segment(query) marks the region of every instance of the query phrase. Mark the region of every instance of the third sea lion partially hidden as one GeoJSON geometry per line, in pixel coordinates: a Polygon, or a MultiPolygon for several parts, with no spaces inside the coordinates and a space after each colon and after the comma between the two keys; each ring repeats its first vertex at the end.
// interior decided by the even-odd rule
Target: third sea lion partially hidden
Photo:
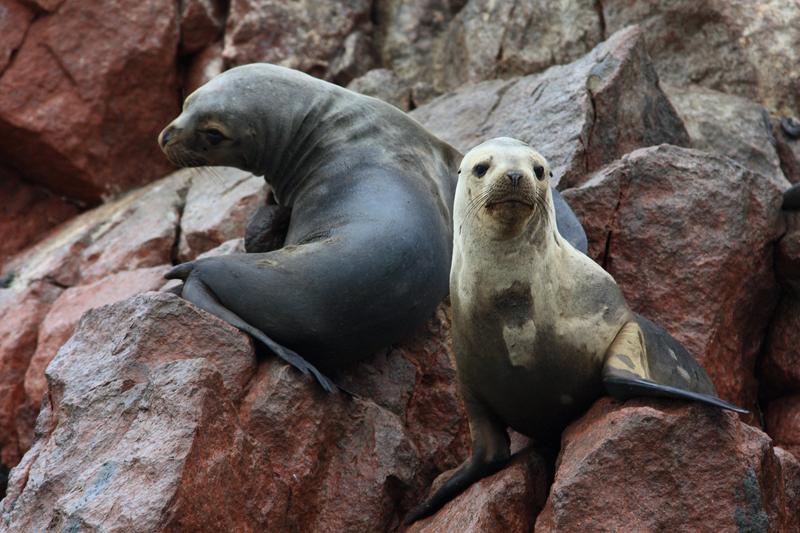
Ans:
{"type": "Polygon", "coordinates": [[[452,331],[458,377],[469,422],[473,454],[428,500],[408,514],[407,523],[432,514],[475,481],[498,470],[510,458],[508,427],[544,445],[556,443],[567,424],[585,412],[604,392],[618,398],[654,396],[693,400],[739,412],[747,412],[717,397],[710,379],[685,348],[660,327],[631,311],[614,279],[601,267],[566,241],[556,227],[551,189],[547,182],[552,173],[546,160],[522,141],[500,137],[481,144],[465,155],[460,167],[454,207],[454,245],[450,284],[452,308],[452,331]]]}

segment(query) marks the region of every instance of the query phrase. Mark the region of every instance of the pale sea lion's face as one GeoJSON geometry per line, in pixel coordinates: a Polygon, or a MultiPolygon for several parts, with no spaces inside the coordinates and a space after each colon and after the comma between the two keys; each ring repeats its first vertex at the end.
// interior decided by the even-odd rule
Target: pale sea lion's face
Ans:
{"type": "Polygon", "coordinates": [[[460,194],[456,201],[465,203],[460,211],[462,220],[457,222],[456,227],[472,222],[473,217],[497,239],[508,239],[519,235],[535,217],[547,217],[547,196],[551,171],[549,165],[543,156],[522,142],[509,138],[498,138],[486,142],[472,149],[464,156],[459,171],[459,182],[460,194]]]}
{"type": "Polygon", "coordinates": [[[230,166],[253,172],[257,171],[258,159],[261,155],[256,141],[258,136],[256,121],[247,105],[248,99],[237,93],[236,82],[226,81],[226,75],[222,74],[194,92],[185,100],[182,113],[167,126],[159,135],[158,142],[168,159],[174,164],[181,167],[212,166],[230,166]]]}

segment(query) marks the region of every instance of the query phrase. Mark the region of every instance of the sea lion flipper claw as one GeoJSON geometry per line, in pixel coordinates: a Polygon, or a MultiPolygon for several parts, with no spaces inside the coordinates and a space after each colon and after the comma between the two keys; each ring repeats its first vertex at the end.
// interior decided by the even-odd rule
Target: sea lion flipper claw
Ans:
{"type": "Polygon", "coordinates": [[[206,311],[214,315],[235,327],[249,334],[263,344],[280,358],[305,374],[312,374],[325,391],[330,392],[337,390],[336,385],[313,365],[294,351],[276,342],[259,329],[255,327],[222,305],[208,287],[194,275],[190,275],[184,283],[181,296],[206,311]]]}

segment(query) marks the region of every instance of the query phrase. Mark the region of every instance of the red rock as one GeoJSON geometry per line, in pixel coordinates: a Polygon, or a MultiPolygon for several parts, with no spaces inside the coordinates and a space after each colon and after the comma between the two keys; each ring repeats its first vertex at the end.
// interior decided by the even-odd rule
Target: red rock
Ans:
{"type": "Polygon", "coordinates": [[[510,465],[495,474],[477,482],[431,517],[413,524],[407,531],[417,533],[446,533],[450,532],[499,533],[530,532],[533,528],[536,516],[543,506],[547,492],[547,467],[544,461],[531,450],[527,450],[513,460],[510,465]]]}
{"type": "Polygon", "coordinates": [[[395,529],[435,469],[435,457],[454,467],[463,457],[446,459],[454,447],[463,451],[463,414],[458,408],[440,414],[439,421],[417,415],[426,411],[413,404],[437,396],[420,392],[427,387],[451,394],[441,406],[457,405],[452,368],[438,336],[448,325],[443,311],[410,345],[391,351],[376,366],[362,365],[348,374],[347,384],[365,396],[327,395],[314,382],[270,355],[258,366],[248,337],[170,293],[149,293],[87,312],[47,370],[49,391],[37,424],[37,440],[12,475],[2,509],[3,525],[14,530],[41,530],[80,522],[82,527],[115,530],[219,530],[382,531],[395,529]],[[434,427],[438,430],[426,438],[421,428],[434,427]],[[423,457],[418,443],[426,443],[427,455],[423,457]]]}
{"type": "Polygon", "coordinates": [[[180,223],[181,229],[178,247],[178,261],[183,262],[192,260],[199,254],[215,247],[224,242],[244,235],[248,221],[259,205],[264,203],[266,196],[266,187],[264,179],[234,168],[223,167],[201,169],[194,175],[187,193],[180,223]]]}
{"type": "Polygon", "coordinates": [[[800,392],[800,336],[800,297],[793,294],[784,294],[781,298],[770,325],[766,341],[766,347],[760,361],[761,371],[762,391],[765,396],[772,398],[788,393],[800,392]]]}
{"type": "Polygon", "coordinates": [[[17,427],[18,411],[25,399],[24,382],[25,372],[36,349],[39,324],[44,318],[51,304],[57,297],[61,289],[47,284],[39,284],[20,290],[0,289],[0,462],[5,466],[15,466],[25,451],[20,445],[17,427]]]}
{"type": "Polygon", "coordinates": [[[766,430],[777,446],[784,448],[800,460],[800,393],[795,395],[782,397],[769,403],[766,410],[765,423],[766,430]]]}
{"type": "Polygon", "coordinates": [[[0,175],[0,196],[3,200],[0,204],[0,235],[4,236],[0,244],[0,273],[4,270],[4,264],[10,257],[38,240],[49,230],[60,223],[78,214],[78,208],[73,205],[39,187],[31,186],[12,177],[0,175]]]}
{"type": "Polygon", "coordinates": [[[0,0],[0,72],[4,71],[8,65],[13,54],[18,50],[22,43],[29,26],[34,17],[34,13],[23,4],[15,0],[0,0]]]}
{"type": "Polygon", "coordinates": [[[180,44],[184,53],[193,53],[201,50],[214,42],[221,34],[224,24],[224,16],[222,2],[218,0],[181,0],[180,5],[180,44]]]}
{"type": "Polygon", "coordinates": [[[225,61],[232,66],[255,62],[270,62],[304,71],[319,77],[344,83],[372,68],[371,54],[358,54],[354,59],[361,63],[355,65],[341,63],[351,48],[358,47],[358,40],[367,39],[371,30],[370,17],[371,2],[364,0],[336,0],[332,2],[318,2],[314,0],[304,0],[290,3],[273,0],[232,0],[225,33],[225,61]]]}
{"type": "Polygon", "coordinates": [[[37,8],[46,12],[52,12],[58,9],[64,2],[64,0],[21,0],[25,3],[31,4],[37,8]]]}
{"type": "Polygon", "coordinates": [[[352,81],[348,84],[347,88],[356,92],[370,96],[376,97],[393,105],[404,111],[408,111],[410,104],[411,90],[392,71],[385,69],[372,69],[364,75],[352,81]]]}
{"type": "Polygon", "coordinates": [[[440,91],[452,90],[465,83],[539,72],[550,66],[574,61],[588,52],[603,39],[603,29],[595,6],[588,2],[576,0],[555,2],[530,3],[498,2],[487,0],[472,0],[461,8],[436,43],[432,65],[428,64],[426,55],[420,57],[423,67],[433,71],[433,86],[440,91]]]}
{"type": "Polygon", "coordinates": [[[511,136],[529,143],[548,158],[560,188],[572,186],[585,180],[590,172],[635,148],[666,142],[687,146],[689,138],[679,118],[657,83],[657,75],[645,50],[641,32],[636,28],[628,28],[615,34],[582,58],[568,65],[553,67],[540,74],[504,81],[495,80],[464,87],[413,111],[411,115],[436,134],[463,151],[495,136],[511,136]]]}
{"type": "Polygon", "coordinates": [[[23,477],[12,476],[4,509],[5,524],[25,530],[42,530],[78,521],[86,527],[153,531],[168,528],[240,530],[239,514],[229,512],[248,500],[246,479],[235,479],[257,466],[251,445],[237,429],[236,412],[231,400],[239,397],[256,364],[251,345],[239,332],[171,295],[153,293],[88,312],[77,332],[49,368],[50,399],[39,422],[40,439],[16,472],[23,477]],[[82,488],[62,493],[56,486],[82,488]]]}
{"type": "Polygon", "coordinates": [[[788,517],[786,531],[796,531],[800,530],[800,460],[794,455],[781,448],[776,446],[774,450],[776,456],[780,461],[783,477],[783,487],[788,517]]]}
{"type": "Polygon", "coordinates": [[[13,61],[0,77],[0,154],[7,163],[25,172],[25,176],[69,197],[92,202],[153,180],[171,168],[155,141],[158,132],[179,110],[175,55],[178,39],[176,3],[156,0],[82,0],[65,2],[55,12],[38,17],[31,25],[13,61]]]}
{"type": "Polygon", "coordinates": [[[604,0],[599,4],[607,31],[612,32],[633,23],[640,24],[660,77],[667,82],[678,84],[694,83],[756,100],[773,110],[785,113],[800,110],[800,94],[798,83],[800,76],[800,5],[782,0],[707,0],[700,2],[692,0],[604,0]]]}
{"type": "MultiPolygon", "coordinates": [[[[169,269],[169,265],[128,271],[118,272],[87,285],[82,285],[65,289],[54,302],[39,326],[36,350],[31,359],[25,374],[25,392],[27,396],[26,403],[36,412],[47,389],[45,377],[45,369],[61,347],[72,335],[82,315],[88,310],[120,301],[140,293],[158,289],[164,282],[163,276],[169,269]]],[[[28,437],[23,444],[26,449],[31,443],[33,427],[19,428],[19,434],[28,437]]]]}
{"type": "Polygon", "coordinates": [[[765,433],[740,421],[732,414],[697,405],[664,401],[631,401],[620,405],[606,398],[598,401],[586,415],[568,428],[562,438],[562,449],[554,482],[544,509],[536,520],[536,531],[687,531],[699,528],[710,531],[790,531],[797,522],[797,502],[786,502],[782,465],[765,433]]]}
{"type": "Polygon", "coordinates": [[[780,212],[781,190],[771,181],[744,168],[729,159],[689,149],[665,145],[639,149],[597,172],[582,186],[564,193],[588,231],[590,254],[615,277],[632,309],[662,325],[691,352],[708,372],[721,397],[745,407],[754,407],[757,385],[753,371],[776,300],[777,288],[772,271],[773,244],[783,230],[780,212]]]}
{"type": "Polygon", "coordinates": [[[744,98],[697,86],[669,86],[661,85],[681,118],[691,138],[692,148],[728,156],[754,171],[774,180],[779,187],[788,189],[789,183],[781,170],[781,163],[776,147],[776,137],[766,109],[760,105],[744,98]]]}
{"type": "Polygon", "coordinates": [[[14,282],[21,286],[36,280],[46,280],[65,287],[89,283],[119,271],[143,268],[171,263],[173,250],[190,177],[193,171],[181,170],[155,183],[129,193],[116,200],[81,214],[55,230],[45,239],[13,259],[8,268],[15,273],[14,282]]]}
{"type": "Polygon", "coordinates": [[[221,43],[217,42],[204,49],[191,59],[183,84],[187,96],[223,71],[223,62],[222,55],[223,47],[221,43]]]}

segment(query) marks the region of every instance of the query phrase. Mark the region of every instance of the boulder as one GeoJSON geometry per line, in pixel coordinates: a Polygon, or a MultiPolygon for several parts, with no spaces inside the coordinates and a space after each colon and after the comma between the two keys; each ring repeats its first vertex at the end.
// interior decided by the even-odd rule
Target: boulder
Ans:
{"type": "Polygon", "coordinates": [[[662,79],[678,85],[695,84],[756,100],[774,112],[796,114],[800,108],[800,4],[783,0],[710,0],[699,2],[692,0],[604,0],[600,3],[607,32],[613,32],[635,22],[642,27],[648,50],[662,79]]]}
{"type": "Polygon", "coordinates": [[[14,255],[43,237],[47,231],[79,213],[78,207],[40,187],[23,182],[13,175],[0,173],[0,197],[3,205],[0,209],[0,235],[4,236],[0,244],[0,272],[4,271],[4,264],[14,255]]]}
{"type": "Polygon", "coordinates": [[[198,170],[187,192],[180,222],[180,236],[178,242],[178,262],[184,262],[193,259],[199,254],[209,250],[231,239],[244,235],[248,220],[258,207],[266,201],[266,185],[264,179],[234,168],[226,167],[207,167],[198,170]]]}
{"type": "MultiPolygon", "coordinates": [[[[510,464],[498,472],[475,483],[431,517],[417,522],[407,529],[407,533],[447,533],[452,531],[483,533],[526,533],[532,531],[537,516],[544,504],[547,493],[548,483],[547,466],[544,460],[531,449],[527,449],[513,458],[510,464]]],[[[441,478],[449,476],[453,472],[447,472],[441,478]]]]}
{"type": "Polygon", "coordinates": [[[411,94],[410,88],[403,83],[395,74],[393,71],[385,69],[373,69],[362,76],[353,80],[348,84],[347,88],[365,95],[378,98],[395,106],[404,111],[409,111],[411,94]]]}
{"type": "Polygon", "coordinates": [[[367,0],[336,0],[332,2],[319,2],[315,0],[303,0],[295,2],[285,2],[278,0],[233,0],[230,5],[225,34],[224,58],[228,66],[234,66],[254,62],[269,62],[304,71],[315,76],[345,84],[352,79],[372,68],[374,62],[371,52],[371,29],[370,15],[371,3],[367,0]]]}
{"type": "Polygon", "coordinates": [[[569,63],[583,56],[603,39],[603,28],[594,2],[586,0],[572,0],[557,2],[498,2],[490,0],[469,0],[453,19],[436,42],[432,67],[427,61],[420,65],[431,73],[433,86],[440,92],[455,89],[465,83],[497,78],[523,75],[541,71],[553,65],[569,63]]]}
{"type": "Polygon", "coordinates": [[[9,289],[0,289],[0,464],[7,466],[15,466],[26,449],[20,442],[17,426],[19,418],[19,411],[25,400],[24,380],[26,371],[36,349],[39,326],[46,315],[52,303],[62,290],[49,284],[37,283],[21,290],[9,289]]]}
{"type": "Polygon", "coordinates": [[[774,180],[782,188],[789,188],[789,183],[781,170],[781,162],[776,147],[776,141],[769,115],[764,107],[747,99],[698,86],[680,87],[667,85],[663,88],[687,129],[693,148],[730,157],[753,171],[774,180]]]}
{"type": "Polygon", "coordinates": [[[2,16],[0,16],[0,74],[6,69],[10,62],[12,57],[21,46],[31,22],[34,17],[34,12],[23,3],[16,0],[0,0],[0,12],[2,12],[2,16]]]}
{"type": "Polygon", "coordinates": [[[771,322],[766,340],[764,352],[760,360],[762,394],[767,398],[774,398],[789,393],[800,393],[800,326],[800,297],[793,294],[784,294],[781,298],[771,322]]]}
{"type": "Polygon", "coordinates": [[[72,335],[83,313],[91,309],[126,299],[132,295],[157,289],[164,284],[163,275],[169,270],[169,266],[162,266],[119,272],[89,284],[69,288],[63,291],[52,304],[47,314],[39,324],[36,350],[31,358],[25,373],[25,407],[31,416],[22,416],[17,425],[17,432],[23,449],[29,448],[32,442],[33,432],[33,422],[42,400],[48,390],[45,378],[45,369],[61,347],[72,335]]]}
{"type": "Polygon", "coordinates": [[[155,140],[160,129],[176,115],[180,107],[175,53],[179,38],[176,4],[157,0],[83,0],[79,2],[65,2],[51,13],[44,13],[32,21],[10,63],[0,77],[0,158],[26,176],[64,196],[92,203],[150,181],[164,174],[171,166],[161,153],[155,140]]]}
{"type": "Polygon", "coordinates": [[[189,64],[184,77],[183,86],[187,96],[219,74],[224,71],[224,64],[222,56],[223,46],[222,42],[217,42],[210,45],[195,55],[189,60],[189,64]]]}
{"type": "Polygon", "coordinates": [[[147,186],[127,193],[120,198],[77,216],[51,233],[48,237],[10,260],[7,269],[13,273],[13,284],[19,287],[38,280],[48,281],[64,287],[90,283],[119,271],[156,266],[171,263],[186,195],[191,180],[197,173],[192,169],[185,169],[147,186]]]}
{"type": "Polygon", "coordinates": [[[607,398],[597,402],[587,414],[568,428],[563,436],[557,472],[544,509],[536,520],[536,531],[693,531],[701,524],[705,531],[793,531],[797,526],[798,498],[787,498],[786,484],[798,482],[783,475],[782,462],[765,433],[740,421],[734,415],[701,405],[666,401],[630,401],[621,405],[607,398]]]}
{"type": "Polygon", "coordinates": [[[428,97],[453,90],[468,82],[477,82],[500,77],[510,77],[534,73],[556,64],[562,64],[578,59],[603,39],[601,19],[592,1],[574,0],[558,2],[497,2],[489,0],[411,0],[378,2],[376,13],[376,44],[382,65],[393,70],[407,86],[419,85],[415,93],[423,96],[413,99],[417,105],[427,103],[428,97]]]}
{"type": "MultiPolygon", "coordinates": [[[[796,459],[800,460],[800,393],[780,398],[769,403],[766,410],[765,423],[765,428],[767,432],[774,441],[776,446],[780,446],[794,455],[796,459]]],[[[800,471],[798,471],[797,483],[800,488],[800,471]]]]}
{"type": "Polygon", "coordinates": [[[584,185],[564,193],[584,225],[589,239],[589,253],[615,277],[632,309],[660,324],[688,349],[708,372],[722,398],[751,409],[755,405],[757,386],[753,371],[778,294],[772,268],[774,243],[782,233],[781,190],[774,182],[739,165],[728,158],[679,147],[664,145],[636,150],[595,173],[584,185]]]}
{"type": "Polygon", "coordinates": [[[381,531],[394,529],[436,472],[457,465],[464,457],[466,429],[454,386],[454,373],[440,336],[448,330],[448,319],[443,309],[416,339],[336,378],[357,394],[325,394],[315,382],[268,354],[260,363],[247,336],[170,293],[148,293],[85,313],[76,331],[47,369],[49,394],[37,421],[37,441],[12,473],[0,520],[8,530],[41,530],[69,528],[138,531],[177,530],[336,530],[381,531]],[[448,397],[430,407],[426,402],[444,393],[448,397]]]}
{"type": "Polygon", "coordinates": [[[224,27],[225,14],[222,0],[181,0],[179,4],[180,30],[180,45],[183,53],[188,54],[195,53],[205,48],[214,42],[221,34],[224,27]]]}
{"type": "Polygon", "coordinates": [[[645,50],[642,33],[632,26],[618,32],[580,59],[568,65],[551,67],[543,73],[509,80],[494,80],[466,86],[413,111],[411,115],[440,137],[464,151],[492,137],[509,136],[526,141],[548,158],[560,189],[570,187],[584,181],[592,171],[639,147],[663,143],[688,145],[689,139],[683,124],[658,84],[658,77],[645,50]]]}

